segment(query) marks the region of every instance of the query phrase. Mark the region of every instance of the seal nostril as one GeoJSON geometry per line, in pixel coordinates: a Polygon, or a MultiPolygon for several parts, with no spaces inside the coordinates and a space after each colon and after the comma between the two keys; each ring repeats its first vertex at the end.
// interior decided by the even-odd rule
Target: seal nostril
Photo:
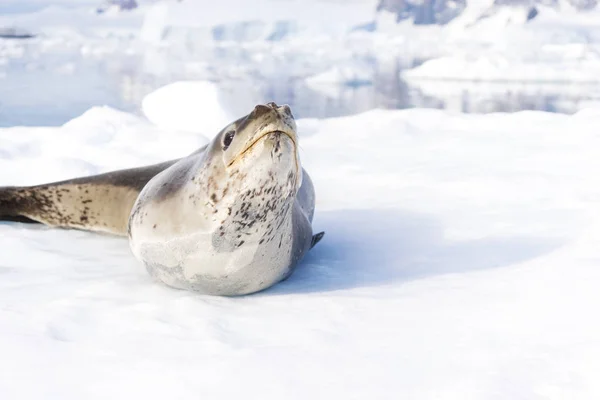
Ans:
{"type": "Polygon", "coordinates": [[[269,107],[264,105],[259,104],[259,105],[256,106],[251,114],[251,115],[253,118],[257,118],[267,113],[272,112],[272,108],[269,107]]]}
{"type": "Polygon", "coordinates": [[[289,106],[288,105],[284,105],[279,108],[282,108],[285,115],[286,114],[288,116],[293,118],[293,115],[289,106]]]}
{"type": "Polygon", "coordinates": [[[268,105],[267,106],[271,107],[273,109],[277,109],[278,107],[276,103],[274,102],[270,102],[266,104],[268,105]]]}

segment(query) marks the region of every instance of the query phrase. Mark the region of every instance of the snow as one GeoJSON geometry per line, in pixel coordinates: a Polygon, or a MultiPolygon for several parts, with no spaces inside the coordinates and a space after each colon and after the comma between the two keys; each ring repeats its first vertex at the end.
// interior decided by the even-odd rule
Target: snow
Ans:
{"type": "Polygon", "coordinates": [[[143,118],[104,106],[91,108],[82,115],[59,127],[13,127],[0,130],[0,179],[3,185],[35,184],[44,181],[67,179],[75,175],[89,175],[103,172],[116,168],[126,168],[136,166],[141,162],[154,163],[181,157],[185,149],[196,149],[208,142],[207,138],[199,133],[186,132],[168,128],[159,129],[143,118]],[[37,174],[32,174],[32,168],[38,168],[37,174]]]}
{"type": "Polygon", "coordinates": [[[160,88],[144,97],[142,104],[143,113],[156,127],[195,132],[199,132],[211,137],[235,119],[231,111],[225,106],[219,87],[214,83],[206,81],[196,81],[192,82],[176,82],[160,88]]]}
{"type": "MultiPolygon", "coordinates": [[[[537,112],[473,115],[430,110],[376,110],[341,118],[299,120],[301,157],[318,190],[315,229],[327,231],[324,240],[313,249],[290,279],[262,293],[238,298],[219,298],[171,289],[151,280],[131,254],[126,240],[97,234],[2,222],[0,228],[0,335],[0,372],[9,379],[0,380],[0,398],[206,398],[219,399],[247,397],[303,399],[322,396],[352,399],[377,398],[459,399],[472,398],[598,398],[600,388],[596,375],[600,367],[599,322],[594,316],[598,306],[600,217],[597,204],[600,199],[599,144],[600,109],[589,109],[571,116],[537,112]]],[[[140,117],[106,107],[95,107],[61,127],[0,128],[0,184],[30,184],[155,162],[188,154],[207,141],[201,135],[158,127],[140,117]]],[[[179,83],[172,95],[184,92],[185,84],[179,83]]]]}
{"type": "Polygon", "coordinates": [[[410,81],[427,79],[444,80],[528,81],[533,82],[598,82],[597,70],[600,66],[600,26],[596,23],[600,17],[600,9],[583,13],[571,14],[541,7],[540,14],[531,22],[516,21],[527,11],[521,8],[499,7],[491,15],[473,20],[482,11],[469,6],[465,13],[443,28],[438,28],[429,34],[428,41],[436,37],[443,42],[442,49],[436,56],[415,68],[405,71],[403,76],[410,81]]]}

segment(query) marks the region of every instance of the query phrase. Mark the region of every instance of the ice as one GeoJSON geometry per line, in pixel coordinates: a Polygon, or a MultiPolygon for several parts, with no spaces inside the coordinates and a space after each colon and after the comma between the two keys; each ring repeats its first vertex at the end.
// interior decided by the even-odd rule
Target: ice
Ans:
{"type": "Polygon", "coordinates": [[[144,21],[140,33],[140,39],[148,43],[157,44],[163,39],[167,28],[169,8],[169,4],[165,2],[159,2],[151,7],[145,14],[144,21]]]}
{"type": "Polygon", "coordinates": [[[372,78],[370,68],[361,68],[361,66],[344,66],[342,67],[334,67],[320,74],[307,78],[307,83],[318,88],[321,85],[351,85],[370,84],[372,83],[372,78]]]}
{"type": "Polygon", "coordinates": [[[220,30],[222,37],[217,39],[232,39],[241,40],[257,38],[277,40],[285,37],[287,32],[318,34],[344,34],[356,26],[372,21],[375,15],[376,0],[333,1],[267,0],[260,0],[250,3],[244,0],[228,0],[227,7],[214,7],[214,2],[206,0],[193,0],[181,2],[167,2],[156,4],[145,22],[149,38],[154,39],[161,37],[171,31],[186,29],[194,30],[200,28],[220,30]],[[263,35],[245,29],[248,24],[254,24],[254,28],[262,31],[263,35]],[[244,35],[244,30],[249,36],[244,35]]]}
{"type": "Polygon", "coordinates": [[[481,56],[475,59],[455,57],[440,58],[428,61],[419,67],[404,72],[403,77],[410,79],[435,79],[496,82],[500,81],[511,82],[526,82],[559,83],[569,82],[576,83],[599,82],[596,72],[600,66],[600,57],[594,53],[589,55],[587,61],[585,53],[576,60],[569,61],[564,59],[557,63],[540,64],[535,62],[523,63],[515,62],[502,57],[495,56],[489,57],[481,56]]]}
{"type": "Polygon", "coordinates": [[[406,79],[432,79],[485,81],[492,82],[501,80],[508,81],[551,82],[598,82],[596,71],[600,60],[600,29],[590,21],[600,18],[600,10],[578,13],[559,12],[551,9],[541,8],[540,14],[532,21],[526,23],[520,19],[524,10],[519,8],[501,7],[488,17],[471,20],[482,11],[468,7],[463,15],[435,34],[444,36],[446,52],[405,73],[406,79]]]}
{"type": "MultiPolygon", "coordinates": [[[[599,324],[593,313],[600,304],[596,284],[600,276],[596,241],[600,238],[598,159],[600,109],[590,109],[570,116],[536,112],[474,115],[428,110],[391,111],[377,110],[343,118],[299,120],[301,158],[317,188],[316,229],[327,233],[289,280],[263,293],[240,298],[218,298],[170,289],[152,280],[131,255],[126,241],[101,235],[11,223],[0,223],[0,255],[0,347],[2,351],[0,391],[1,398],[87,398],[128,397],[233,398],[241,395],[266,398],[304,398],[325,395],[335,398],[565,398],[593,399],[600,394],[595,372],[600,368],[599,324]]],[[[166,131],[139,117],[108,108],[96,108],[58,128],[7,128],[0,130],[2,184],[34,183],[152,162],[190,153],[206,140],[191,133],[166,131]]]]}

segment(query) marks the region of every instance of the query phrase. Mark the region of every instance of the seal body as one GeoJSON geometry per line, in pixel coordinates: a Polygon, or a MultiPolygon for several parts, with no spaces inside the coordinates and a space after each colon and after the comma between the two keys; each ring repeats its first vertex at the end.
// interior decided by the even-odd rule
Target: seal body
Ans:
{"type": "Polygon", "coordinates": [[[315,204],[315,191],[309,176],[300,163],[296,125],[289,107],[271,103],[257,106],[252,112],[228,125],[206,146],[184,158],[150,166],[31,187],[0,188],[0,220],[33,221],[55,226],[99,231],[128,236],[133,255],[142,262],[151,276],[172,287],[216,295],[241,295],[261,291],[288,277],[308,250],[320,240],[323,234],[313,235],[311,226],[315,204]]]}
{"type": "Polygon", "coordinates": [[[314,188],[307,173],[300,167],[295,124],[288,107],[258,106],[251,114],[225,128],[204,151],[192,155],[160,173],[145,186],[133,207],[130,222],[130,243],[134,255],[143,262],[152,276],[173,287],[220,295],[235,295],[251,293],[262,290],[289,276],[297,263],[310,248],[312,237],[311,221],[314,210],[314,188]],[[231,143],[224,143],[231,138],[231,143]]]}

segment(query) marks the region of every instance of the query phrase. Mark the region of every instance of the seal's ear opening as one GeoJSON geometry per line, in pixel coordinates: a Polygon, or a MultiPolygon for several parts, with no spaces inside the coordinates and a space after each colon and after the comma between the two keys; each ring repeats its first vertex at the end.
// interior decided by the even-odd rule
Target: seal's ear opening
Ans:
{"type": "Polygon", "coordinates": [[[310,249],[312,249],[317,243],[321,241],[321,240],[324,236],[325,232],[321,232],[312,236],[312,239],[310,249]]]}

